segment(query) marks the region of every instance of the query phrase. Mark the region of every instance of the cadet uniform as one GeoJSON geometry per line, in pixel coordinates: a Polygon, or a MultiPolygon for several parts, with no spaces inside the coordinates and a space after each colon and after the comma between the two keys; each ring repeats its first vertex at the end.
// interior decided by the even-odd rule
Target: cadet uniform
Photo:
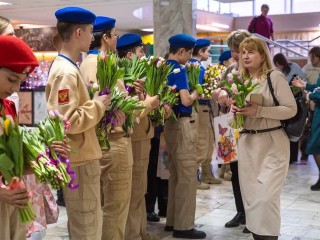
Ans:
{"type": "MultiPolygon", "coordinates": [[[[178,120],[166,120],[164,127],[164,134],[168,155],[168,168],[170,172],[168,198],[166,231],[174,230],[173,235],[175,238],[180,232],[186,237],[190,234],[193,236],[197,235],[200,238],[205,238],[205,233],[194,230],[194,226],[196,203],[197,179],[196,145],[197,137],[197,129],[195,119],[191,117],[192,113],[192,105],[185,107],[182,103],[180,98],[178,105],[174,106],[173,110],[178,120]]],[[[185,67],[182,67],[178,61],[168,59],[167,64],[173,66],[172,71],[168,77],[168,84],[172,86],[176,85],[177,91],[184,90],[189,90],[189,86],[185,67]]],[[[187,48],[192,49],[195,44],[195,40],[190,36],[183,34],[179,34],[169,38],[170,47],[178,48],[187,48]]]]}
{"type": "MultiPolygon", "coordinates": [[[[131,189],[132,170],[133,158],[132,153],[131,138],[123,131],[122,127],[115,127],[109,135],[110,150],[102,149],[102,157],[100,161],[101,169],[101,182],[102,204],[103,217],[102,234],[102,240],[119,240],[124,239],[125,227],[128,215],[131,189]]],[[[80,70],[84,77],[84,81],[88,83],[91,81],[96,82],[97,64],[97,56],[100,50],[92,49],[82,63],[81,62],[80,70]]],[[[94,27],[94,33],[103,32],[114,29],[116,20],[108,17],[97,17],[94,27]]],[[[126,92],[122,80],[118,80],[117,86],[120,92],[126,92]]]]}
{"type": "MultiPolygon", "coordinates": [[[[211,105],[209,99],[199,99],[199,106],[198,113],[194,112],[194,116],[196,120],[198,132],[198,138],[196,147],[197,155],[197,164],[200,165],[201,163],[202,171],[202,179],[201,179],[204,183],[213,184],[221,184],[222,181],[213,177],[211,169],[211,165],[213,150],[213,130],[211,122],[212,114],[211,105]]],[[[203,84],[204,82],[205,69],[201,62],[195,58],[191,58],[189,61],[190,63],[197,62],[200,66],[199,84],[203,84]]],[[[210,40],[204,39],[197,39],[195,47],[200,49],[210,46],[210,40]]],[[[208,189],[209,187],[205,188],[206,186],[204,185],[204,189],[208,189]]],[[[197,186],[200,189],[201,184],[197,186]]]]}
{"type": "MultiPolygon", "coordinates": [[[[147,189],[147,179],[148,159],[151,147],[150,140],[153,136],[154,130],[150,120],[147,115],[151,110],[151,105],[148,105],[141,113],[139,117],[140,119],[139,123],[135,123],[131,137],[132,144],[133,158],[132,186],[128,217],[125,232],[125,240],[140,240],[148,237],[146,230],[146,219],[145,196],[147,189]]],[[[126,51],[142,45],[142,40],[140,35],[136,34],[125,34],[120,37],[117,43],[117,50],[126,51]]],[[[142,102],[147,103],[147,100],[142,102]]]]}
{"type": "MultiPolygon", "coordinates": [[[[70,239],[89,239],[96,240],[101,238],[102,215],[101,210],[100,187],[100,176],[101,172],[99,160],[102,156],[95,130],[95,127],[102,117],[105,111],[105,106],[101,101],[95,100],[90,100],[87,88],[84,82],[81,74],[76,64],[66,56],[59,54],[54,61],[51,66],[48,78],[48,83],[46,87],[47,109],[52,110],[58,109],[61,114],[67,117],[71,124],[71,128],[67,135],[70,140],[70,145],[72,150],[70,158],[72,171],[76,173],[77,184],[79,184],[79,188],[71,191],[68,187],[63,189],[68,217],[68,223],[70,239]]],[[[57,10],[56,15],[58,22],[65,22],[77,24],[92,24],[95,20],[95,15],[87,10],[80,8],[70,7],[57,10]]]]}
{"type": "MultiPolygon", "coordinates": [[[[32,51],[28,45],[20,39],[15,37],[9,36],[0,36],[0,67],[4,69],[6,68],[16,73],[23,73],[28,74],[33,71],[36,66],[38,66],[38,62],[35,57],[32,51]]],[[[19,216],[18,209],[12,205],[8,204],[4,202],[0,201],[0,216],[1,222],[0,227],[1,239],[6,240],[22,240],[26,239],[26,226],[20,222],[19,216]]],[[[5,99],[0,99],[0,135],[4,134],[3,133],[2,124],[3,124],[2,113],[1,109],[5,109],[4,110],[8,119],[12,120],[13,125],[16,121],[17,115],[15,105],[12,101],[5,99]]],[[[1,177],[1,171],[0,174],[1,177]]]]}

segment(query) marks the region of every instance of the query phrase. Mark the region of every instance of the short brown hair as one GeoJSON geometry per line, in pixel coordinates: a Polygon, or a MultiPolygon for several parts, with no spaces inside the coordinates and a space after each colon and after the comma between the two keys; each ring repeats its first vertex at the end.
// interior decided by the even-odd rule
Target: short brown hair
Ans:
{"type": "Polygon", "coordinates": [[[261,7],[261,12],[265,7],[269,12],[269,8],[268,4],[263,4],[261,7]]]}
{"type": "Polygon", "coordinates": [[[251,33],[246,30],[242,29],[238,30],[231,32],[227,39],[227,43],[229,48],[231,49],[232,48],[239,49],[239,47],[242,41],[247,38],[251,36],[251,33]]]}
{"type": "Polygon", "coordinates": [[[201,52],[205,52],[209,46],[204,47],[200,48],[194,47],[193,50],[192,55],[195,56],[196,56],[201,52]]]}
{"type": "Polygon", "coordinates": [[[105,35],[109,38],[112,38],[112,34],[111,33],[113,28],[111,29],[109,29],[105,31],[99,32],[95,32],[93,33],[94,39],[91,43],[90,48],[90,50],[97,49],[101,48],[102,44],[101,41],[104,35],[105,35]]]}
{"type": "Polygon", "coordinates": [[[309,52],[309,55],[311,55],[319,58],[320,60],[320,47],[316,47],[318,46],[311,48],[309,52]]]}
{"type": "Polygon", "coordinates": [[[79,28],[85,30],[88,25],[91,25],[89,24],[80,24],[76,23],[62,22],[58,22],[57,25],[57,30],[63,42],[64,41],[69,41],[74,31],[75,30],[79,28]]]}

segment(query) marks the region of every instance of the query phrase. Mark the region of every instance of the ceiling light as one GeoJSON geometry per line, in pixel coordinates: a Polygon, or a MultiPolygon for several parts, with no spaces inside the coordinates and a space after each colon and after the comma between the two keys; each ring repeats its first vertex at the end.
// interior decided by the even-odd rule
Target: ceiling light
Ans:
{"type": "Polygon", "coordinates": [[[152,28],[141,28],[142,31],[148,32],[152,32],[155,30],[152,28]]]}
{"type": "Polygon", "coordinates": [[[49,27],[48,25],[44,25],[32,24],[18,24],[17,27],[18,25],[20,29],[23,28],[21,29],[25,28],[27,29],[34,28],[40,28],[49,27]]]}
{"type": "Polygon", "coordinates": [[[209,26],[211,25],[206,25],[196,24],[196,29],[200,30],[209,31],[217,31],[220,30],[216,28],[218,27],[209,26]]]}
{"type": "Polygon", "coordinates": [[[12,3],[4,2],[0,2],[0,6],[8,6],[12,5],[12,3]]]}
{"type": "Polygon", "coordinates": [[[210,24],[212,25],[212,26],[220,28],[225,28],[226,29],[230,28],[230,26],[225,24],[215,23],[214,22],[210,24]]]}

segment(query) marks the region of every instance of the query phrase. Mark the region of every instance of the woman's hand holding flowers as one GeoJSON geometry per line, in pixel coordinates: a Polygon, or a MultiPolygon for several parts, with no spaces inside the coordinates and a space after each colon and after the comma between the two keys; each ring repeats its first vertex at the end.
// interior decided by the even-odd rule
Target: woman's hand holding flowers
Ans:
{"type": "Polygon", "coordinates": [[[245,107],[241,108],[237,108],[237,110],[236,114],[239,114],[253,118],[254,117],[255,117],[257,112],[258,106],[257,104],[253,102],[248,101],[245,103],[247,103],[245,107]]]}

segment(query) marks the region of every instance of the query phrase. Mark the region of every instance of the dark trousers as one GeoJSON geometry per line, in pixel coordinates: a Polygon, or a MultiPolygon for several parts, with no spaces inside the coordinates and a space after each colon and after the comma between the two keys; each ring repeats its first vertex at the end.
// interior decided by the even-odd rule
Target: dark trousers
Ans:
{"type": "Polygon", "coordinates": [[[298,160],[299,142],[297,141],[298,142],[294,142],[290,141],[290,163],[297,162],[298,160]]]}
{"type": "Polygon", "coordinates": [[[159,211],[161,215],[166,214],[167,209],[168,193],[168,180],[164,180],[157,177],[157,173],[158,159],[160,142],[160,138],[151,138],[151,148],[149,156],[148,175],[147,189],[147,193],[145,197],[146,203],[146,212],[155,212],[155,203],[158,198],[158,205],[159,211]]]}
{"type": "Polygon", "coordinates": [[[302,159],[307,160],[308,156],[308,154],[306,152],[306,148],[308,139],[310,135],[311,130],[311,126],[313,117],[313,111],[309,111],[309,115],[308,118],[303,134],[300,139],[300,143],[301,157],[302,159]]]}
{"type": "Polygon", "coordinates": [[[245,212],[242,199],[240,187],[238,171],[238,162],[236,161],[230,163],[230,167],[232,174],[231,180],[232,184],[235,201],[236,208],[238,213],[241,212],[245,213],[245,212]]]}
{"type": "Polygon", "coordinates": [[[64,201],[63,193],[62,188],[59,188],[57,191],[57,199],[61,201],[64,201]]]}

